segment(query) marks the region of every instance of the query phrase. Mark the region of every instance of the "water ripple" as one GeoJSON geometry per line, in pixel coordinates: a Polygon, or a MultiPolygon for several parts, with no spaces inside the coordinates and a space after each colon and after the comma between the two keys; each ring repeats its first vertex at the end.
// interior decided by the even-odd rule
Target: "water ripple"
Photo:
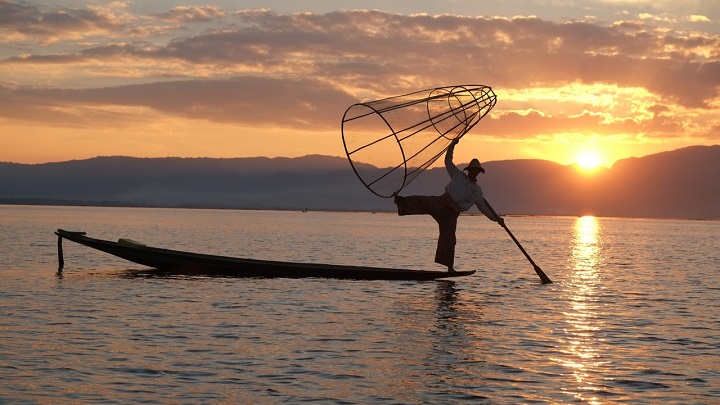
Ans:
{"type": "Polygon", "coordinates": [[[135,237],[153,245],[175,244],[211,253],[300,261],[317,260],[347,264],[385,265],[389,258],[412,268],[431,268],[436,225],[421,218],[403,220],[403,227],[396,227],[396,216],[347,213],[285,213],[223,211],[54,208],[27,208],[33,215],[0,215],[7,234],[19,236],[0,245],[0,256],[5,260],[0,297],[0,403],[265,403],[314,401],[324,403],[634,403],[716,403],[720,400],[719,331],[720,318],[717,235],[718,223],[689,221],[651,221],[587,218],[508,218],[509,224],[555,282],[543,286],[513,243],[491,223],[463,217],[458,232],[458,266],[479,269],[475,276],[453,282],[351,282],[335,280],[244,279],[156,275],[78,246],[66,245],[66,273],[55,277],[54,242],[46,240],[57,223],[101,237],[135,237]]]}

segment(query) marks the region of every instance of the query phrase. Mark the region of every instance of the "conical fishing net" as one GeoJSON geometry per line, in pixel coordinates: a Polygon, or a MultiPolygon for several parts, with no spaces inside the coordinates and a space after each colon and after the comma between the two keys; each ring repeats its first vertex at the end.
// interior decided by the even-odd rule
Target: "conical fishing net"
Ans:
{"type": "Polygon", "coordinates": [[[399,192],[435,161],[444,154],[452,140],[463,136],[493,108],[496,102],[496,96],[490,87],[479,85],[466,85],[435,88],[369,102],[357,103],[347,109],[342,120],[342,134],[346,153],[354,171],[365,186],[378,196],[388,198],[399,192]]]}

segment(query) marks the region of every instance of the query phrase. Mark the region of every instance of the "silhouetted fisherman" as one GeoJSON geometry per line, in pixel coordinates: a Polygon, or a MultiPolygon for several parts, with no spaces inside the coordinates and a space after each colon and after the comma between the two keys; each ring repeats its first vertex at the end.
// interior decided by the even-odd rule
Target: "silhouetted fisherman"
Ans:
{"type": "Polygon", "coordinates": [[[449,272],[454,272],[454,259],[455,253],[457,220],[460,213],[469,210],[474,204],[488,218],[504,226],[503,218],[495,214],[486,204],[481,187],[477,183],[477,176],[485,171],[478,159],[474,158],[463,171],[459,170],[453,162],[453,154],[455,145],[460,141],[456,138],[451,143],[447,150],[445,158],[445,165],[451,179],[445,188],[445,193],[439,196],[410,196],[402,197],[396,194],[394,200],[398,207],[399,216],[410,215],[431,215],[437,222],[439,226],[439,234],[436,251],[435,262],[447,266],[449,272]]]}

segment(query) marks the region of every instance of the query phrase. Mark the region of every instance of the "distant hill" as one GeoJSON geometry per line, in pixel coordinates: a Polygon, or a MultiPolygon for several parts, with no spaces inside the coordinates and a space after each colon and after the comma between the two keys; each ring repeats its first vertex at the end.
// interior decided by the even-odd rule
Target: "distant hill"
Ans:
{"type": "MultiPolygon", "coordinates": [[[[234,159],[98,157],[92,159],[33,165],[0,162],[0,204],[43,204],[145,206],[254,209],[391,211],[395,209],[390,199],[382,199],[369,192],[356,177],[345,158],[314,155],[298,158],[238,158],[234,159]]],[[[543,160],[508,160],[483,163],[487,171],[480,179],[487,198],[500,213],[538,215],[582,215],[675,218],[720,219],[720,145],[692,147],[619,161],[610,169],[601,169],[589,174],[572,165],[562,165],[543,160]]],[[[440,194],[448,180],[444,167],[425,172],[400,194],[440,194]]]]}
{"type": "Polygon", "coordinates": [[[603,215],[614,216],[704,218],[720,218],[720,146],[697,146],[636,158],[621,160],[614,165],[608,178],[599,185],[597,207],[603,215]]]}

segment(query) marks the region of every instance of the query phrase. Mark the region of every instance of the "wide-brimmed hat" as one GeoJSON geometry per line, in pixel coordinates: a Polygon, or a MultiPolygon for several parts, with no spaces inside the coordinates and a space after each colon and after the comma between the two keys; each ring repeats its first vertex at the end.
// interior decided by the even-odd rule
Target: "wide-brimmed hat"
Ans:
{"type": "Polygon", "coordinates": [[[476,169],[480,171],[481,173],[485,173],[485,169],[482,167],[478,159],[474,158],[473,158],[468,165],[468,166],[463,169],[464,170],[472,169],[476,169]]]}

